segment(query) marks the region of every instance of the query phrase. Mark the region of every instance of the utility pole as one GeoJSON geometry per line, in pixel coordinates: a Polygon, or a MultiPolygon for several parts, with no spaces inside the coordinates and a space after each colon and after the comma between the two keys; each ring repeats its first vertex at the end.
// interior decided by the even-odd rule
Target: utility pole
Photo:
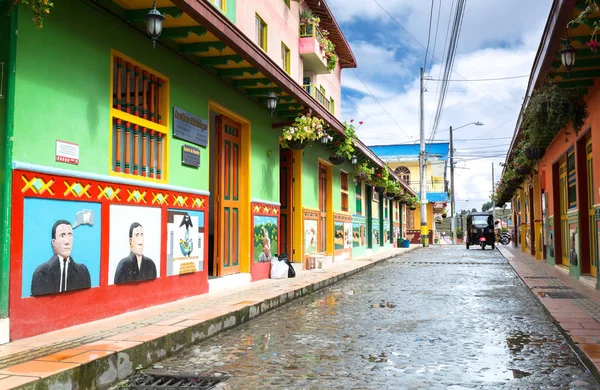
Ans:
{"type": "Polygon", "coordinates": [[[429,246],[427,222],[427,210],[426,187],[426,178],[425,142],[424,119],[424,112],[423,79],[424,69],[420,67],[420,107],[419,111],[420,133],[420,152],[419,156],[420,172],[420,211],[421,233],[421,241],[424,248],[429,246]]]}
{"type": "Polygon", "coordinates": [[[450,147],[450,162],[451,184],[451,217],[452,215],[451,224],[451,234],[452,244],[456,246],[456,235],[455,206],[455,194],[454,181],[455,183],[454,176],[454,166],[453,157],[454,153],[453,142],[453,130],[451,125],[449,129],[450,147]]]}

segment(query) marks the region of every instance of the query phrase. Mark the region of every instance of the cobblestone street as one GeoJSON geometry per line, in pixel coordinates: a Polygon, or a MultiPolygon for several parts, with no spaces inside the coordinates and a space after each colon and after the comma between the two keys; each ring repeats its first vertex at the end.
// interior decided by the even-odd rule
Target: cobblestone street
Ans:
{"type": "Polygon", "coordinates": [[[219,335],[160,363],[151,371],[231,376],[221,387],[229,389],[287,388],[388,389],[437,388],[530,389],[600,388],[593,376],[583,365],[532,295],[498,251],[494,250],[467,250],[462,246],[433,246],[409,253],[372,268],[331,287],[253,320],[237,328],[219,335]]]}

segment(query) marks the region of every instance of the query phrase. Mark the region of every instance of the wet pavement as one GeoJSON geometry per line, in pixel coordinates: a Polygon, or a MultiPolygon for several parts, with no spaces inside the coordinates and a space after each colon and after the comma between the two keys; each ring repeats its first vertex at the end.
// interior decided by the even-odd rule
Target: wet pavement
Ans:
{"type": "Polygon", "coordinates": [[[153,372],[231,376],[220,387],[225,389],[288,388],[315,389],[462,389],[466,388],[489,389],[600,389],[600,385],[583,365],[532,294],[497,250],[466,249],[462,246],[433,246],[409,253],[372,268],[308,297],[304,298],[214,337],[156,365],[153,372]]]}

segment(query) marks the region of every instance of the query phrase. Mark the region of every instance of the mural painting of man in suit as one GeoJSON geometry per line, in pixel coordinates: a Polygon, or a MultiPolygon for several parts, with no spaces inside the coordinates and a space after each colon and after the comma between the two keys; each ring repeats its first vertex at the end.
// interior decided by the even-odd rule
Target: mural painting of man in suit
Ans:
{"type": "Polygon", "coordinates": [[[143,255],[144,243],[144,229],[140,223],[135,222],[130,225],[129,234],[129,238],[131,253],[120,261],[115,272],[114,284],[120,284],[139,281],[154,280],[157,276],[156,266],[153,260],[143,255]]]}
{"type": "Polygon", "coordinates": [[[91,287],[90,273],[84,264],[77,264],[71,256],[73,245],[73,229],[71,223],[65,220],[58,220],[53,224],[51,236],[54,254],[49,260],[43,263],[36,268],[32,277],[31,292],[31,296],[37,296],[81,289],[86,289],[91,287]]]}

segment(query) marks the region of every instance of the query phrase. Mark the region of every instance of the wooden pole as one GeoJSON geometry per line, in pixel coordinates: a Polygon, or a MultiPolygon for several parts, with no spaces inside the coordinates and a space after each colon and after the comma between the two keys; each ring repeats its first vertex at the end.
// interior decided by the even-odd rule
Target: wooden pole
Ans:
{"type": "Polygon", "coordinates": [[[134,114],[139,117],[140,116],[139,97],[139,67],[135,66],[134,69],[134,81],[135,85],[134,90],[134,114]]]}
{"type": "Polygon", "coordinates": [[[134,175],[139,175],[139,163],[138,165],[139,159],[139,126],[135,123],[133,132],[134,136],[134,140],[133,147],[134,154],[133,171],[134,175]]]}
{"type": "Polygon", "coordinates": [[[142,130],[142,176],[148,177],[147,176],[148,170],[147,149],[148,140],[147,133],[147,128],[143,127],[142,130]]]}
{"type": "Polygon", "coordinates": [[[116,150],[114,151],[115,159],[115,171],[117,172],[121,172],[121,121],[120,119],[116,119],[116,150]]]}

